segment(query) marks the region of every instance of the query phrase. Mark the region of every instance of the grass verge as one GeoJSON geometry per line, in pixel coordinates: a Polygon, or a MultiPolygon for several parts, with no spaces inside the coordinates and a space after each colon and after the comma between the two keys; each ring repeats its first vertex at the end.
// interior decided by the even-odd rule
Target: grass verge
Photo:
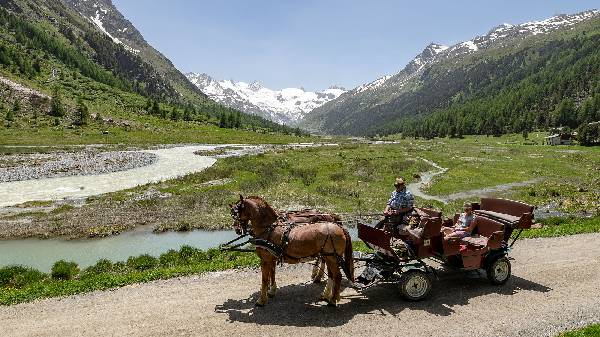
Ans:
{"type": "Polygon", "coordinates": [[[600,324],[593,324],[586,327],[579,329],[562,333],[557,337],[599,337],[600,335],[600,324]]]}
{"type": "Polygon", "coordinates": [[[520,237],[523,238],[539,238],[564,236],[577,234],[594,233],[600,232],[600,216],[596,216],[589,218],[564,218],[556,217],[544,219],[541,222],[544,227],[537,229],[530,229],[523,231],[520,237]]]}
{"type": "MultiPolygon", "coordinates": [[[[188,246],[182,246],[178,251],[170,250],[156,258],[147,254],[129,258],[127,261],[114,263],[105,259],[101,259],[94,265],[80,271],[74,263],[60,260],[54,265],[52,273],[46,274],[31,268],[19,266],[11,266],[0,268],[0,305],[11,305],[31,301],[37,299],[72,295],[99,290],[104,290],[121,287],[131,284],[148,282],[156,280],[230,269],[259,267],[259,258],[253,253],[229,252],[222,252],[217,249],[201,250],[188,246]]],[[[368,249],[362,242],[354,242],[354,249],[364,251],[368,249]]]]}
{"type": "MultiPolygon", "coordinates": [[[[126,285],[220,270],[253,267],[259,267],[259,258],[254,253],[222,252],[217,249],[201,250],[188,246],[182,246],[179,251],[170,250],[156,258],[149,255],[130,257],[127,261],[114,263],[105,259],[100,260],[94,265],[80,271],[77,265],[64,261],[59,261],[54,265],[50,274],[45,274],[34,269],[20,266],[9,266],[0,269],[0,305],[9,305],[31,301],[35,299],[63,296],[121,287],[126,285]]],[[[544,220],[544,228],[525,230],[520,238],[552,237],[595,232],[600,232],[600,217],[583,219],[551,218],[544,220]]],[[[362,241],[354,241],[353,248],[358,251],[367,251],[368,249],[362,241]]]]}

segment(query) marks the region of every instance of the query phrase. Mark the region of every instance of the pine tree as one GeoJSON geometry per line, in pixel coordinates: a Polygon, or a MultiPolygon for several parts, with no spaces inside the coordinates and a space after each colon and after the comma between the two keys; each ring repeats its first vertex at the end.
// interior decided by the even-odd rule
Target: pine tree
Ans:
{"type": "Polygon", "coordinates": [[[65,114],[65,108],[63,105],[60,94],[57,89],[55,90],[51,100],[51,104],[50,115],[59,118],[64,116],[65,114]]]}
{"type": "Polygon", "coordinates": [[[227,119],[224,112],[221,112],[220,116],[219,117],[219,127],[222,128],[226,128],[227,126],[227,119]]]}
{"type": "Polygon", "coordinates": [[[20,104],[18,100],[15,100],[12,108],[13,116],[19,113],[21,109],[20,104]]]}
{"type": "Polygon", "coordinates": [[[161,114],[161,110],[159,105],[157,101],[153,101],[152,103],[151,114],[155,116],[160,116],[161,114]]]}
{"type": "MultiPolygon", "coordinates": [[[[5,119],[7,123],[7,126],[10,127],[14,121],[14,109],[8,109],[6,112],[5,119]]],[[[3,105],[0,107],[0,111],[4,110],[4,106],[3,105]]],[[[16,104],[16,101],[15,102],[16,104]]]]}
{"type": "Polygon", "coordinates": [[[148,114],[152,114],[152,111],[153,103],[151,99],[148,99],[146,103],[145,110],[148,114]]]}
{"type": "Polygon", "coordinates": [[[241,128],[241,113],[238,111],[236,111],[235,114],[233,121],[233,123],[232,127],[239,128],[241,128]]]}
{"type": "Polygon", "coordinates": [[[191,110],[189,106],[188,106],[184,109],[183,120],[186,121],[192,121],[192,115],[191,110]]]}
{"type": "Polygon", "coordinates": [[[177,107],[173,107],[170,117],[171,117],[171,120],[176,121],[178,121],[180,117],[179,115],[179,111],[178,111],[177,107]]]}
{"type": "Polygon", "coordinates": [[[89,123],[90,115],[89,110],[87,106],[80,97],[77,102],[77,107],[75,124],[81,126],[86,125],[89,123]]]}

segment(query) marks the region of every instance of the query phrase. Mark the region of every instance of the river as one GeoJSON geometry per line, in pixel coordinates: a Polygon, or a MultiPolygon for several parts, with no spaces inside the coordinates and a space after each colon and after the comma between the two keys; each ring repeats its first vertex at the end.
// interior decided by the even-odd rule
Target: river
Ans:
{"type": "MultiPolygon", "coordinates": [[[[187,174],[200,171],[214,164],[218,158],[261,152],[263,146],[235,145],[191,145],[144,151],[155,153],[159,159],[153,164],[124,171],[96,175],[38,179],[0,183],[0,207],[11,205],[33,200],[46,200],[79,199],[89,196],[121,190],[152,182],[174,178],[187,174]],[[212,150],[221,146],[236,147],[214,157],[199,156],[193,153],[199,150],[212,150]]],[[[131,231],[105,238],[66,240],[58,238],[52,239],[21,239],[0,241],[0,267],[15,264],[33,267],[45,272],[49,271],[53,263],[61,259],[77,262],[82,269],[95,263],[103,257],[115,262],[125,260],[129,257],[144,254],[157,256],[171,249],[178,249],[183,245],[189,245],[201,249],[212,248],[235,237],[235,233],[230,230],[211,231],[199,230],[188,232],[169,232],[158,234],[152,233],[150,226],[143,226],[131,231]]],[[[296,144],[289,147],[299,147],[314,146],[313,144],[296,144]]],[[[356,238],[356,231],[352,229],[351,234],[356,238]]]]}

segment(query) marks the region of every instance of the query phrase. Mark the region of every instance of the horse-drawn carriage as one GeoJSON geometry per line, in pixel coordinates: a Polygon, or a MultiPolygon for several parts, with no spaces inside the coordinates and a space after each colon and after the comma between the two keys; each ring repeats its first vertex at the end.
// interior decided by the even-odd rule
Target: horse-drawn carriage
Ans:
{"type": "Polygon", "coordinates": [[[416,209],[419,221],[410,228],[397,232],[382,229],[375,225],[358,224],[358,237],[369,247],[373,249],[372,253],[353,252],[350,234],[335,215],[312,212],[278,213],[260,197],[241,198],[235,205],[230,205],[236,231],[241,236],[221,247],[228,250],[251,242],[261,260],[262,282],[261,290],[257,305],[263,306],[276,292],[275,267],[277,262],[295,263],[315,260],[323,266],[315,271],[327,269],[328,281],[321,298],[331,305],[335,305],[340,298],[342,271],[358,291],[382,282],[396,282],[402,295],[407,300],[421,300],[429,294],[436,270],[425,262],[433,259],[446,267],[462,270],[484,269],[492,284],[501,285],[509,280],[511,273],[511,265],[507,255],[523,229],[530,228],[533,220],[533,206],[512,200],[492,198],[482,198],[480,202],[471,205],[476,215],[471,236],[463,238],[444,236],[442,228],[454,226],[458,218],[443,220],[441,212],[423,208],[416,209]],[[354,274],[354,261],[366,262],[366,267],[355,283],[354,274]],[[247,241],[233,246],[230,244],[246,236],[252,237],[247,241]],[[520,231],[509,244],[514,230],[520,231]]]}
{"type": "Polygon", "coordinates": [[[380,282],[396,282],[404,299],[415,301],[425,298],[431,290],[432,276],[436,276],[436,270],[425,262],[432,259],[445,267],[464,271],[484,269],[491,283],[498,285],[506,283],[511,275],[511,264],[507,254],[523,229],[531,228],[533,217],[533,206],[512,200],[491,198],[482,198],[480,202],[472,204],[476,216],[474,229],[470,236],[464,238],[444,236],[442,228],[454,226],[458,218],[458,213],[451,219],[442,220],[441,212],[420,208],[416,210],[420,215],[420,222],[418,226],[395,234],[364,224],[358,224],[358,237],[375,252],[366,254],[355,251],[354,260],[366,262],[366,267],[356,283],[361,282],[358,290],[370,287],[380,282]],[[509,243],[514,230],[519,231],[513,240],[509,243]],[[398,243],[402,249],[396,248],[398,243]],[[396,247],[392,245],[396,241],[396,247]]]}

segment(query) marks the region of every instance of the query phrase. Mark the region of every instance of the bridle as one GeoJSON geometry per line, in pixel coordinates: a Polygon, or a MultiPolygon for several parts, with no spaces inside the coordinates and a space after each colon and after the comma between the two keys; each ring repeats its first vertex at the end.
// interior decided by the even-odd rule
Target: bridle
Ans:
{"type": "Polygon", "coordinates": [[[234,222],[233,224],[236,234],[240,235],[244,235],[251,234],[251,228],[248,228],[249,223],[249,219],[240,219],[240,212],[244,209],[245,205],[244,205],[243,201],[240,201],[234,205],[231,209],[231,216],[234,222]]]}

